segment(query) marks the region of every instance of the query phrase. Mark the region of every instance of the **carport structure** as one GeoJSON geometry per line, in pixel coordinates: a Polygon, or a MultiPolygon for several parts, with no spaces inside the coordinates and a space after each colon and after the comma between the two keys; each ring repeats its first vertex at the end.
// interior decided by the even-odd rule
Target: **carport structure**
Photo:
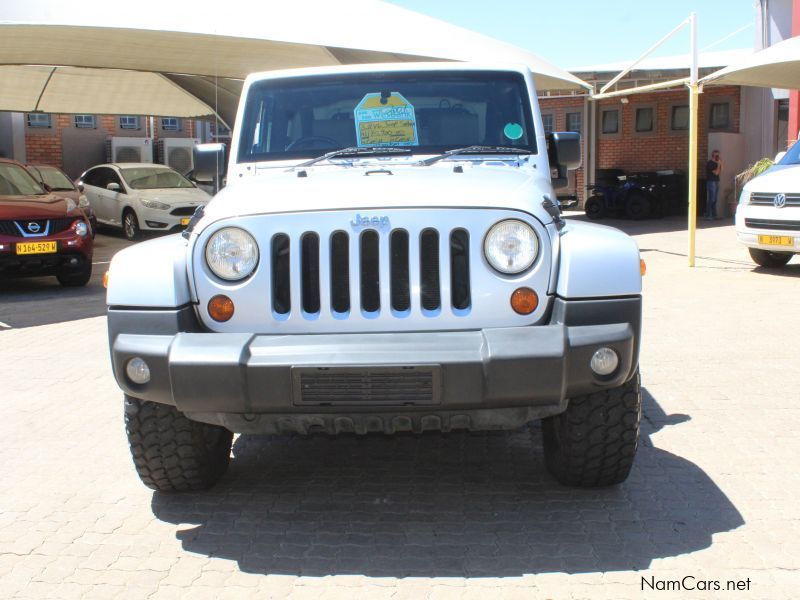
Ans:
{"type": "Polygon", "coordinates": [[[318,0],[290,3],[231,1],[221,4],[202,0],[194,3],[141,0],[133,10],[121,10],[115,4],[99,0],[64,3],[47,0],[31,0],[25,3],[5,3],[0,10],[0,75],[5,83],[0,90],[0,111],[123,114],[153,114],[192,118],[214,115],[229,126],[233,123],[243,79],[252,72],[299,67],[367,63],[443,60],[522,63],[531,67],[539,90],[587,90],[590,85],[529,52],[482,35],[376,0],[326,2],[318,0]]]}

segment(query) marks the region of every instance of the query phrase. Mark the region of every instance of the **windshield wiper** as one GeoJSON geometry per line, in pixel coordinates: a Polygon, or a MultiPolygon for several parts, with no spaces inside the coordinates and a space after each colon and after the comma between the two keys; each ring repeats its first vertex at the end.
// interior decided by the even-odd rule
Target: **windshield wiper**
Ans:
{"type": "Polygon", "coordinates": [[[365,147],[347,147],[332,151],[320,156],[294,166],[289,169],[289,171],[300,168],[305,168],[329,159],[339,157],[387,154],[408,154],[412,151],[410,147],[378,146],[369,146],[365,147]]]}
{"type": "Polygon", "coordinates": [[[441,160],[454,156],[462,154],[532,154],[531,150],[525,148],[515,147],[509,147],[489,145],[475,145],[451,150],[443,153],[417,162],[414,166],[429,166],[441,160]]]}

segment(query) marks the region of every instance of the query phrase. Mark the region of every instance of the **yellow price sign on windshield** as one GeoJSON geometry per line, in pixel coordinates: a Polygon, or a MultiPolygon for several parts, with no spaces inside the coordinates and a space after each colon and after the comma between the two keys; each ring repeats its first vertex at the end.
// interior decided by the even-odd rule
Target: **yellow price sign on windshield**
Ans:
{"type": "Polygon", "coordinates": [[[354,111],[357,139],[358,146],[418,146],[417,129],[414,108],[399,92],[381,92],[366,94],[354,111]]]}

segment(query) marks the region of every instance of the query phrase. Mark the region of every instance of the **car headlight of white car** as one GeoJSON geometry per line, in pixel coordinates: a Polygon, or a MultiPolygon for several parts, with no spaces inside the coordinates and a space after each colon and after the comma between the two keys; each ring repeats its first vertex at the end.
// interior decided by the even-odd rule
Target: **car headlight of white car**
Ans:
{"type": "Polygon", "coordinates": [[[227,281],[238,281],[250,276],[258,264],[259,256],[259,250],[256,240],[249,233],[242,229],[234,227],[226,227],[213,234],[207,242],[205,252],[206,261],[211,271],[218,277],[227,281]]]}
{"type": "Polygon", "coordinates": [[[147,208],[159,210],[166,210],[170,208],[170,205],[160,202],[156,200],[148,199],[140,199],[141,204],[147,208]]]}
{"type": "Polygon", "coordinates": [[[489,229],[484,241],[484,253],[487,260],[494,269],[503,274],[518,274],[530,268],[537,258],[539,250],[539,241],[537,235],[531,226],[521,220],[509,219],[498,222],[489,229]]]}
{"type": "Polygon", "coordinates": [[[80,195],[79,198],[78,206],[83,209],[87,209],[90,208],[90,203],[86,195],[80,195]]]}

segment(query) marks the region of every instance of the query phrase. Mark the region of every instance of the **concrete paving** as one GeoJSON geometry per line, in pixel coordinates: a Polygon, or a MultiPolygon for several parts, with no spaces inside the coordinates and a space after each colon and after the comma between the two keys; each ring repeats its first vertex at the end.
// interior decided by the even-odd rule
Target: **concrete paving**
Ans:
{"type": "Polygon", "coordinates": [[[142,487],[133,471],[123,431],[121,395],[110,374],[103,316],[0,331],[0,440],[0,598],[431,598],[793,598],[800,583],[800,476],[796,465],[800,449],[800,371],[797,367],[800,320],[797,308],[800,260],[777,272],[753,267],[728,223],[703,223],[698,236],[698,267],[687,269],[684,223],[676,218],[642,223],[611,222],[634,233],[648,265],[641,367],[645,398],[642,442],[631,478],[618,488],[589,491],[559,487],[544,471],[539,425],[509,433],[354,438],[236,437],[230,471],[216,488],[203,494],[162,495],[142,487]]]}

